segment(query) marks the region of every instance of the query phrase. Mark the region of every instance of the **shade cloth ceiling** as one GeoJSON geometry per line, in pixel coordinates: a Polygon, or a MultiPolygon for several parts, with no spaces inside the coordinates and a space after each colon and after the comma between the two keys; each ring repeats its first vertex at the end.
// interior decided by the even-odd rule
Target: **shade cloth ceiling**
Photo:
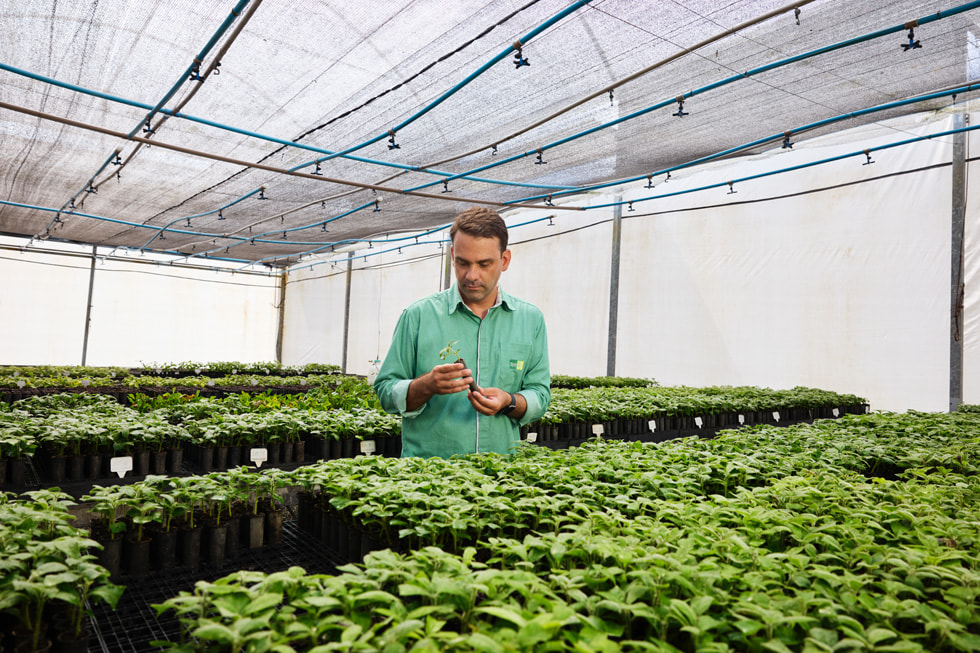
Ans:
{"type": "Polygon", "coordinates": [[[976,96],[969,84],[979,78],[980,7],[956,1],[718,1],[418,0],[343,2],[328,0],[191,0],[59,2],[55,0],[0,0],[0,233],[177,254],[196,260],[218,259],[286,266],[307,252],[326,252],[354,241],[445,226],[459,210],[478,204],[554,205],[555,213],[585,208],[590,187],[668,170],[708,157],[777,148],[815,135],[905,113],[935,110],[976,96]]]}

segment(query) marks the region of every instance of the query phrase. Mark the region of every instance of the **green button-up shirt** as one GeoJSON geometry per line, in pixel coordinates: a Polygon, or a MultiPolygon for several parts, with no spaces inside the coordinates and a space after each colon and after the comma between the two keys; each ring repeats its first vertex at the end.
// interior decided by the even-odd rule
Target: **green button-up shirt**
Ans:
{"type": "Polygon", "coordinates": [[[519,439],[519,426],[537,420],[545,413],[551,398],[547,336],[543,315],[537,307],[500,290],[497,303],[482,320],[466,306],[454,287],[417,301],[404,310],[396,326],[389,351],[374,382],[374,388],[385,411],[402,415],[402,456],[441,457],[478,452],[507,453],[519,439]],[[462,358],[480,387],[496,387],[511,393],[520,393],[527,401],[527,409],[520,421],[501,415],[488,416],[478,413],[469,402],[465,392],[434,396],[416,411],[407,411],[407,395],[410,382],[436,366],[454,361],[440,359],[440,352],[451,342],[456,342],[462,358]]]}

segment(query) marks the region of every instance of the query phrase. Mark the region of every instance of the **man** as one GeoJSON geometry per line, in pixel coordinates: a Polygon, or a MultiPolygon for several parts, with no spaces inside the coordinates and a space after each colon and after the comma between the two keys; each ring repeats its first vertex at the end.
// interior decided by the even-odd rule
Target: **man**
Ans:
{"type": "Polygon", "coordinates": [[[373,386],[385,411],[402,415],[402,456],[430,457],[493,451],[507,454],[519,439],[519,427],[542,417],[550,401],[550,376],[546,330],[542,313],[535,306],[502,291],[497,282],[511,261],[506,224],[495,211],[480,207],[462,212],[450,229],[452,259],[457,285],[414,302],[403,311],[395,328],[390,348],[373,386]],[[451,343],[466,364],[439,358],[451,343]],[[480,389],[470,390],[471,381],[480,389]]]}

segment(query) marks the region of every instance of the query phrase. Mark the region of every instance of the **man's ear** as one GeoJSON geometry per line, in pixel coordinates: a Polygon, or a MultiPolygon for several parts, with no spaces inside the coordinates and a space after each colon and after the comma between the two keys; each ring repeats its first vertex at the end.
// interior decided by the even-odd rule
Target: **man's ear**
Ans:
{"type": "Polygon", "coordinates": [[[509,265],[511,258],[511,250],[507,249],[501,253],[502,264],[502,268],[501,266],[502,271],[506,271],[509,265]]]}

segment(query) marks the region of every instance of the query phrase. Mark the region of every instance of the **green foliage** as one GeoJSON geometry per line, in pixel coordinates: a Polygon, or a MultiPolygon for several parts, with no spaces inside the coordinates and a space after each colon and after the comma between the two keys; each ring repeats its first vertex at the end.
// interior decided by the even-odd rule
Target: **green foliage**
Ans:
{"type": "Polygon", "coordinates": [[[67,605],[72,631],[81,635],[85,616],[91,613],[91,605],[101,601],[115,607],[123,589],[110,583],[107,570],[95,563],[91,550],[100,546],[82,531],[69,525],[72,518],[67,510],[75,503],[71,497],[55,489],[30,492],[20,499],[6,493],[0,493],[0,548],[3,552],[0,563],[0,612],[13,615],[24,629],[31,633],[34,650],[38,649],[44,622],[43,618],[47,605],[67,605]]]}
{"type": "Polygon", "coordinates": [[[626,377],[586,377],[563,375],[551,375],[551,389],[582,389],[594,387],[635,387],[642,388],[659,386],[655,380],[649,379],[626,377]]]}
{"type": "Polygon", "coordinates": [[[972,651],[980,640],[980,415],[911,413],[859,415],[784,428],[760,427],[730,431],[710,440],[687,438],[657,445],[598,441],[561,452],[526,446],[510,457],[488,454],[448,460],[362,458],[330,461],[292,472],[294,483],[319,494],[349,525],[381,536],[393,548],[368,555],[362,564],[344,566],[337,577],[309,575],[300,570],[268,575],[243,572],[197,588],[156,607],[175,611],[195,640],[179,650],[260,646],[288,650],[516,650],[972,651]]]}

